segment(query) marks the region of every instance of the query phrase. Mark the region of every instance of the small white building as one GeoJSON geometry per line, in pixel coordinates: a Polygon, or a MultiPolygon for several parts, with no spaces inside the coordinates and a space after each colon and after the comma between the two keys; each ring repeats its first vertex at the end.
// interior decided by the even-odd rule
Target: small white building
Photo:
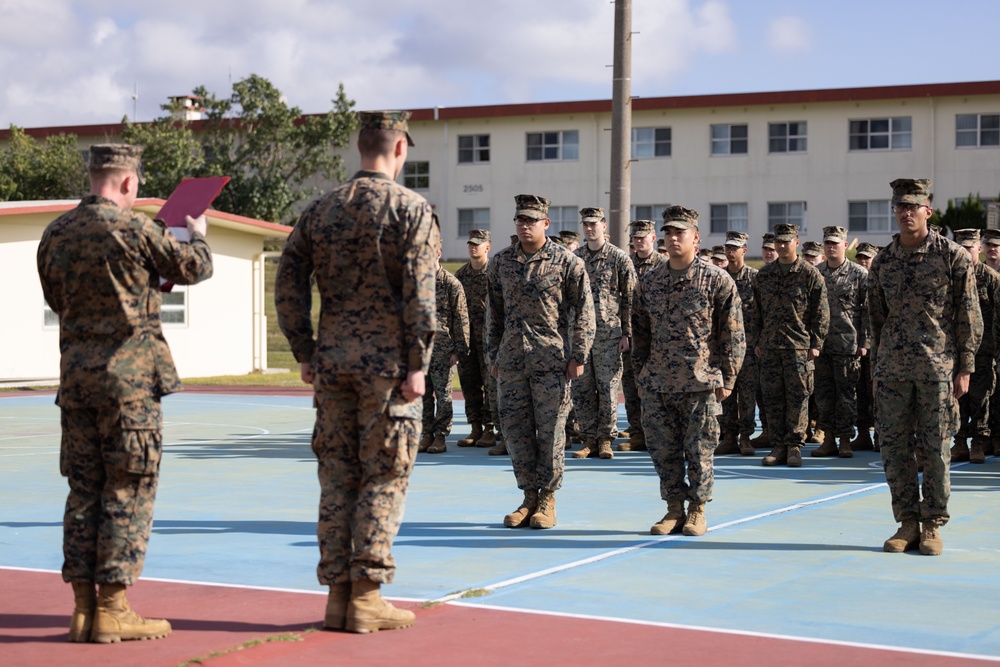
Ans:
{"type": "MultiPolygon", "coordinates": [[[[208,241],[214,256],[214,276],[204,283],[189,287],[177,286],[164,296],[162,314],[164,331],[181,378],[241,374],[266,370],[266,321],[264,313],[264,240],[270,238],[286,239],[292,228],[217,211],[209,211],[208,241]]],[[[0,310],[3,314],[3,324],[0,328],[0,382],[55,379],[59,377],[59,335],[57,319],[45,302],[37,275],[36,254],[43,231],[51,221],[77,205],[79,201],[0,202],[0,310]]],[[[160,199],[139,199],[134,208],[153,217],[165,202],[160,199]]]]}

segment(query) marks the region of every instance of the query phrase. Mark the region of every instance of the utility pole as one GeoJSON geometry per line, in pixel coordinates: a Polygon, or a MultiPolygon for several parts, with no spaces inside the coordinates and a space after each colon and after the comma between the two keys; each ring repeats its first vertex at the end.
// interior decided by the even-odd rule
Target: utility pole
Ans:
{"type": "Polygon", "coordinates": [[[630,195],[631,101],[631,0],[615,0],[612,119],[609,230],[612,242],[624,249],[628,247],[628,229],[631,203],[630,195]]]}

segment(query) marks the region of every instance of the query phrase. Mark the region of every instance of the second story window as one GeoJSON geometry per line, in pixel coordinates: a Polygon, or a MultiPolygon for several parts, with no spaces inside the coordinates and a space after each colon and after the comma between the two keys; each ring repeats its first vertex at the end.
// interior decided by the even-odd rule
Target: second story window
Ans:
{"type": "Polygon", "coordinates": [[[854,151],[908,150],[912,148],[912,124],[911,117],[894,117],[890,118],[877,118],[849,121],[849,150],[854,151]]]}
{"type": "Polygon", "coordinates": [[[418,190],[425,190],[429,188],[429,162],[406,162],[404,168],[404,186],[411,189],[418,190]]]}
{"type": "Polygon", "coordinates": [[[458,162],[461,164],[474,163],[488,163],[490,160],[490,134],[483,134],[481,135],[460,135],[458,138],[458,162]]]}
{"type": "Polygon", "coordinates": [[[870,200],[866,201],[849,201],[849,212],[848,229],[852,232],[886,232],[890,231],[891,209],[890,200],[870,200]]]}
{"type": "Polygon", "coordinates": [[[631,145],[631,159],[637,159],[663,157],[669,157],[671,153],[671,127],[661,128],[645,127],[641,128],[632,128],[631,145]]]}
{"type": "Polygon", "coordinates": [[[490,226],[490,208],[473,208],[469,209],[458,209],[458,238],[467,238],[470,230],[475,229],[480,229],[489,230],[490,226]]]}
{"type": "Polygon", "coordinates": [[[710,204],[710,229],[712,234],[724,234],[728,231],[748,232],[748,205],[744,203],[729,203],[727,204],[710,204]]]}
{"type": "Polygon", "coordinates": [[[807,126],[806,122],[769,123],[769,153],[806,153],[807,141],[807,126]]]}
{"type": "Polygon", "coordinates": [[[579,220],[579,208],[575,206],[550,206],[548,212],[550,220],[550,226],[547,232],[548,235],[557,235],[560,231],[567,230],[572,231],[576,230],[579,220]]]}
{"type": "Polygon", "coordinates": [[[961,114],[956,116],[956,147],[983,147],[1000,146],[1000,114],[961,114]]]}
{"type": "Polygon", "coordinates": [[[579,132],[575,130],[532,133],[526,134],[526,161],[546,161],[577,160],[579,156],[579,132]]]}

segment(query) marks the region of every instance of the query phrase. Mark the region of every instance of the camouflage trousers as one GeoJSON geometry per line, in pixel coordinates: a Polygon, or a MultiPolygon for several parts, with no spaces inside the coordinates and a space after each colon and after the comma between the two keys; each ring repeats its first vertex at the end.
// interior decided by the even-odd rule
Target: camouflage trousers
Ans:
{"type": "Polygon", "coordinates": [[[759,362],[761,391],[768,423],[771,446],[801,446],[804,442],[808,419],[808,402],[813,390],[814,363],[807,358],[807,349],[764,349],[759,362]]]}
{"type": "Polygon", "coordinates": [[[142,572],[150,534],[162,451],[162,412],[159,397],[123,404],[89,408],[70,408],[61,410],[60,472],[69,483],[63,523],[63,580],[69,582],[89,582],[133,585],[142,572]]]}
{"type": "Polygon", "coordinates": [[[975,372],[970,376],[969,391],[959,399],[960,427],[956,435],[960,438],[967,438],[975,436],[990,436],[991,432],[989,422],[990,399],[994,391],[996,378],[993,357],[989,355],[975,355],[975,372]]]}
{"type": "Polygon", "coordinates": [[[569,407],[570,388],[563,371],[538,373],[502,370],[497,384],[500,420],[504,437],[509,451],[518,488],[522,490],[558,490],[562,485],[564,470],[565,428],[569,407]]]}
{"type": "Polygon", "coordinates": [[[324,378],[321,387],[318,381],[314,402],[317,412],[311,447],[317,458],[320,498],[317,532],[321,556],[317,570],[319,583],[329,585],[364,580],[390,584],[396,570],[391,548],[403,518],[406,493],[420,437],[420,400],[406,402],[399,390],[401,379],[375,376],[345,376],[324,378]]]}
{"type": "Polygon", "coordinates": [[[622,374],[621,383],[624,396],[627,418],[630,429],[641,431],[642,427],[641,423],[642,413],[641,403],[636,382],[632,359],[631,351],[627,351],[622,354],[622,374]]]}
{"type": "Polygon", "coordinates": [[[583,374],[572,382],[572,401],[580,422],[581,434],[586,438],[616,438],[617,432],[618,398],[621,381],[622,359],[619,350],[619,339],[595,339],[590,353],[584,365],[583,374]]]}
{"type": "Polygon", "coordinates": [[[874,416],[872,390],[871,365],[869,356],[865,356],[860,358],[860,365],[859,378],[857,386],[857,404],[858,412],[857,425],[860,430],[866,430],[874,426],[874,416]]]}
{"type": "Polygon", "coordinates": [[[936,520],[939,525],[944,525],[949,518],[947,504],[950,492],[950,442],[958,428],[958,411],[951,382],[923,382],[919,381],[889,382],[876,379],[874,389],[876,428],[880,436],[883,467],[891,494],[893,514],[897,523],[909,520],[936,520]],[[922,489],[920,483],[915,455],[916,448],[922,451],[924,464],[922,489]]]}
{"type": "Polygon", "coordinates": [[[432,352],[429,369],[426,375],[425,392],[422,398],[422,433],[437,436],[446,436],[450,435],[453,423],[453,405],[452,388],[454,373],[454,368],[450,362],[451,353],[442,353],[432,352]]]}
{"type": "Polygon", "coordinates": [[[718,417],[722,410],[713,390],[702,392],[657,393],[640,387],[647,446],[655,469],[660,479],[660,493],[663,500],[687,500],[706,503],[712,499],[714,480],[714,451],[719,439],[718,417]],[[688,478],[685,483],[685,464],[688,478]]]}
{"type": "Polygon", "coordinates": [[[482,345],[472,345],[468,357],[460,358],[458,369],[459,378],[465,402],[465,414],[470,425],[476,423],[480,424],[488,431],[494,427],[497,410],[497,398],[496,381],[492,376],[485,357],[485,351],[482,345]]]}
{"type": "Polygon", "coordinates": [[[754,432],[756,424],[755,420],[756,400],[758,377],[758,365],[751,349],[745,359],[736,380],[732,393],[721,403],[722,413],[719,419],[719,424],[722,431],[735,433],[748,436],[754,432]]]}
{"type": "Polygon", "coordinates": [[[827,354],[823,353],[815,360],[815,388],[814,393],[818,414],[816,426],[838,438],[842,437],[853,438],[855,425],[857,421],[857,387],[860,374],[860,359],[854,355],[827,354]]]}

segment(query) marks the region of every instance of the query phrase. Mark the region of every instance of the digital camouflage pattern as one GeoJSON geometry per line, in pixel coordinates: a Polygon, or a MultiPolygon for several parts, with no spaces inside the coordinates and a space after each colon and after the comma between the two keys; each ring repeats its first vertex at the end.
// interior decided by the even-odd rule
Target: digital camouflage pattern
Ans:
{"type": "MultiPolygon", "coordinates": [[[[628,254],[606,241],[598,251],[592,253],[586,243],[574,252],[584,263],[588,276],[595,310],[596,332],[590,353],[584,366],[583,374],[572,382],[572,400],[580,420],[581,432],[584,438],[616,438],[617,432],[618,397],[621,382],[622,358],[619,348],[620,338],[631,335],[631,314],[633,293],[636,283],[636,273],[628,254]]],[[[594,217],[600,209],[585,209],[594,217]]]]}
{"type": "MultiPolygon", "coordinates": [[[[641,404],[636,383],[631,349],[622,354],[622,390],[625,399],[626,413],[630,428],[641,430],[641,404]]],[[[637,278],[637,282],[646,273],[668,261],[666,256],[655,251],[645,258],[641,258],[635,252],[630,255],[637,278]]],[[[633,236],[637,235],[636,230],[643,234],[652,234],[656,232],[652,221],[635,221],[633,225],[633,236]]]]}
{"type": "Polygon", "coordinates": [[[774,446],[802,446],[809,420],[809,399],[814,390],[815,361],[808,361],[807,350],[795,349],[764,348],[758,362],[761,399],[767,422],[770,444],[774,446]]]}
{"type": "Polygon", "coordinates": [[[415,145],[408,129],[408,120],[412,114],[408,111],[394,110],[385,110],[381,111],[358,112],[360,130],[387,130],[403,132],[406,136],[410,148],[415,145]]]}
{"type": "Polygon", "coordinates": [[[988,437],[991,433],[989,425],[990,399],[995,389],[996,378],[994,352],[996,348],[994,330],[994,319],[1000,283],[1000,274],[979,261],[974,267],[977,294],[983,321],[983,336],[975,357],[975,370],[970,379],[969,391],[959,399],[960,419],[960,427],[957,436],[961,438],[979,435],[988,437]]]}
{"type": "Polygon", "coordinates": [[[566,378],[566,369],[571,359],[582,366],[589,354],[595,333],[594,306],[586,270],[582,260],[549,240],[529,258],[518,243],[507,248],[491,259],[488,265],[488,295],[487,358],[499,370],[498,391],[501,429],[511,456],[518,487],[523,490],[544,489],[554,491],[561,487],[563,475],[566,419],[569,411],[569,388],[566,378]]]}
{"type": "MultiPolygon", "coordinates": [[[[755,431],[755,419],[756,397],[758,386],[758,368],[756,356],[753,351],[756,343],[747,335],[746,345],[748,349],[732,392],[722,403],[722,414],[719,420],[721,430],[748,436],[755,431]]],[[[727,270],[728,275],[735,283],[740,296],[744,324],[752,317],[753,295],[752,284],[758,272],[756,268],[745,265],[742,269],[734,273],[727,270]]],[[[733,245],[737,247],[745,247],[746,235],[739,232],[728,232],[727,237],[727,245],[733,245]]]]}
{"type": "MultiPolygon", "coordinates": [[[[817,426],[837,437],[854,437],[854,427],[858,420],[857,387],[862,365],[856,351],[870,349],[872,344],[867,302],[867,270],[853,262],[845,261],[839,266],[832,269],[827,261],[817,266],[825,281],[830,314],[830,324],[823,348],[815,366],[815,399],[818,413],[817,426]]],[[[840,237],[828,234],[832,239],[840,237]]],[[[839,230],[843,228],[825,228],[839,230]]]]}
{"type": "Polygon", "coordinates": [[[712,459],[719,435],[718,417],[722,412],[713,390],[720,388],[733,389],[746,352],[741,301],[735,284],[724,270],[696,259],[682,274],[674,275],[667,263],[643,276],[637,289],[633,315],[634,350],[633,355],[642,407],[642,417],[647,446],[660,479],[661,497],[665,500],[687,499],[698,502],[711,501],[714,477],[712,459]],[[684,481],[685,463],[688,479],[684,481]]]}
{"type": "Polygon", "coordinates": [[[321,556],[318,573],[320,583],[327,585],[362,579],[388,584],[396,571],[390,548],[402,520],[405,495],[421,431],[421,402],[404,400],[399,388],[408,371],[427,371],[436,329],[436,271],[440,237],[425,199],[379,172],[362,171],[308,206],[287,241],[276,278],[275,297],[279,324],[298,362],[313,364],[317,416],[313,439],[321,491],[317,531],[321,556]],[[320,291],[321,307],[318,331],[314,334],[310,316],[312,277],[320,291]]]}
{"type": "Polygon", "coordinates": [[[470,263],[466,263],[456,271],[455,276],[462,284],[466,300],[470,328],[470,352],[468,356],[459,360],[458,372],[465,402],[466,417],[469,423],[481,424],[486,430],[494,428],[497,411],[496,384],[490,372],[486,359],[485,334],[487,299],[487,265],[479,270],[474,269],[470,263]]]}
{"type": "Polygon", "coordinates": [[[470,325],[464,291],[458,279],[443,268],[438,268],[436,275],[436,315],[437,327],[423,401],[422,433],[444,436],[450,435],[453,421],[452,385],[454,369],[450,359],[453,354],[461,360],[468,358],[470,347],[470,325]]]}
{"type": "Polygon", "coordinates": [[[890,244],[875,257],[869,275],[869,307],[874,341],[873,376],[876,426],[880,437],[883,466],[892,497],[893,511],[897,521],[912,519],[948,521],[950,442],[958,427],[958,411],[952,384],[958,372],[973,372],[983,327],[971,259],[964,249],[938,234],[929,233],[923,243],[913,251],[901,247],[898,233],[890,244]],[[919,448],[924,454],[923,498],[922,502],[914,451],[919,448]]]}

